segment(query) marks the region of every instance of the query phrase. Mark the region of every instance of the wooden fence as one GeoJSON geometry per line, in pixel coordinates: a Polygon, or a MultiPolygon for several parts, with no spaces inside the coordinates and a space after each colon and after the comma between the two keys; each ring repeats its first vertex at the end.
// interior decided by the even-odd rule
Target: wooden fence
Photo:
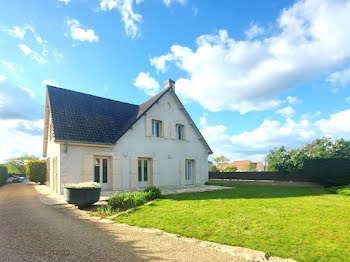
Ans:
{"type": "Polygon", "coordinates": [[[209,172],[209,180],[254,180],[259,181],[263,180],[268,181],[272,180],[273,181],[282,181],[287,182],[291,181],[296,182],[310,182],[310,180],[305,176],[303,171],[294,171],[292,172],[209,172]]]}

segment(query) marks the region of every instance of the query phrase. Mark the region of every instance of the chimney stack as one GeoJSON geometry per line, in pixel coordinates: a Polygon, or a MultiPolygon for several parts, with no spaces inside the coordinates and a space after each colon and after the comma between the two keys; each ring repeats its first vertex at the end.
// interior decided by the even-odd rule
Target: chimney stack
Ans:
{"type": "Polygon", "coordinates": [[[169,79],[165,81],[164,86],[165,89],[170,88],[172,88],[174,92],[175,90],[175,81],[174,81],[170,79],[169,79]]]}

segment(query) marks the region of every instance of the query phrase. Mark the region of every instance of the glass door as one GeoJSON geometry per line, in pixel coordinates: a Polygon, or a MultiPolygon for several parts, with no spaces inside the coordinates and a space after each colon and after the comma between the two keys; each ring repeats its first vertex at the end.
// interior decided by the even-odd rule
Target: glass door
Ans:
{"type": "Polygon", "coordinates": [[[144,159],[140,158],[138,160],[138,182],[139,188],[145,188],[150,186],[150,162],[152,162],[148,159],[144,159]]]}
{"type": "Polygon", "coordinates": [[[94,177],[94,181],[101,184],[101,189],[103,190],[107,190],[108,188],[108,177],[109,171],[108,158],[95,158],[95,166],[94,177]]]}
{"type": "Polygon", "coordinates": [[[186,160],[185,165],[185,184],[193,184],[193,161],[191,160],[186,160]]]}

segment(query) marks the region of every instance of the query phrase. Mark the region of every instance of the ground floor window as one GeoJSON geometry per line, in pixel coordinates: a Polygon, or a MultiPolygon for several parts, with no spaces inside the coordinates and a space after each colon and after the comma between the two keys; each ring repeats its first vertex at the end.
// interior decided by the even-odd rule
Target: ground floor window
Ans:
{"type": "Polygon", "coordinates": [[[191,160],[186,160],[185,167],[185,180],[190,181],[192,181],[193,169],[193,161],[191,160]]]}

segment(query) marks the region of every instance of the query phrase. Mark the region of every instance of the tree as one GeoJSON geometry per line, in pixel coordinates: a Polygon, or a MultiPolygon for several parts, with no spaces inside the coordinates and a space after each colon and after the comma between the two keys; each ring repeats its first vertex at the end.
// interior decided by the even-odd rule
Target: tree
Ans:
{"type": "Polygon", "coordinates": [[[27,161],[34,160],[38,160],[39,158],[35,156],[25,154],[20,157],[15,158],[11,158],[6,161],[6,164],[8,169],[8,173],[11,174],[24,174],[25,172],[25,165],[27,161]]]}
{"type": "Polygon", "coordinates": [[[343,158],[350,157],[350,141],[346,141],[342,138],[337,140],[333,142],[328,138],[322,137],[322,138],[313,140],[312,142],[300,148],[291,149],[287,150],[282,146],[282,147],[270,150],[270,151],[266,158],[268,164],[267,171],[288,171],[301,170],[303,169],[304,161],[305,159],[314,158],[343,158]]]}
{"type": "Polygon", "coordinates": [[[213,159],[213,160],[217,165],[220,164],[221,164],[220,172],[222,172],[223,164],[229,161],[229,159],[224,156],[220,156],[213,159]]]}
{"type": "Polygon", "coordinates": [[[237,171],[237,167],[228,167],[223,170],[225,172],[236,172],[237,171]]]}
{"type": "Polygon", "coordinates": [[[258,163],[250,163],[249,167],[248,168],[249,171],[253,171],[256,170],[257,164],[258,163]]]}

